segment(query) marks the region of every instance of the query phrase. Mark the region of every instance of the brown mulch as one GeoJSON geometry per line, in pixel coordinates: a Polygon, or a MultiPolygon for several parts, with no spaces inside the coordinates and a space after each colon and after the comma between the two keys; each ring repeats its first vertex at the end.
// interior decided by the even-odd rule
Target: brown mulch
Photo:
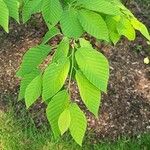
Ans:
{"type": "MultiPolygon", "coordinates": [[[[150,46],[147,46],[146,42],[139,34],[136,41],[132,43],[124,39],[115,47],[104,45],[100,45],[101,50],[108,59],[110,63],[110,78],[109,82],[108,93],[103,95],[99,118],[97,119],[86,110],[89,125],[88,129],[92,131],[93,135],[100,138],[110,138],[114,139],[119,136],[124,135],[128,135],[133,136],[142,133],[146,132],[150,132],[150,66],[143,63],[143,59],[150,54],[148,51],[150,51],[150,46]]],[[[27,49],[39,43],[41,40],[46,30],[41,19],[36,17],[33,21],[26,25],[19,25],[12,22],[10,32],[9,34],[4,33],[4,31],[0,30],[0,99],[1,103],[0,105],[0,109],[6,105],[7,105],[7,98],[11,96],[11,98],[16,102],[19,86],[19,80],[15,77],[15,73],[18,68],[21,61],[23,55],[27,49]]],[[[30,110],[34,115],[37,126],[40,126],[45,119],[45,117],[40,117],[37,115],[35,116],[36,112],[40,111],[43,107],[40,103],[30,110]]],[[[77,88],[74,83],[72,91],[74,99],[80,104],[80,100],[77,88]]],[[[143,16],[138,13],[138,15],[142,20],[143,16]]],[[[150,26],[146,19],[146,24],[150,26]]],[[[81,102],[81,107],[85,108],[84,107],[81,102]]],[[[20,103],[16,105],[20,105],[20,103]]]]}

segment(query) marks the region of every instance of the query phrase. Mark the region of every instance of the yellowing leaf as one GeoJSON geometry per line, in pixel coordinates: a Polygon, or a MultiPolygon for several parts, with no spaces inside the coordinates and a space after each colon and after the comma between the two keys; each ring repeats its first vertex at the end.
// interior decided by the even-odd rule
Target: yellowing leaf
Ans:
{"type": "Polygon", "coordinates": [[[144,62],[145,64],[149,64],[150,62],[150,61],[148,57],[146,57],[145,59],[144,57],[144,62]]]}

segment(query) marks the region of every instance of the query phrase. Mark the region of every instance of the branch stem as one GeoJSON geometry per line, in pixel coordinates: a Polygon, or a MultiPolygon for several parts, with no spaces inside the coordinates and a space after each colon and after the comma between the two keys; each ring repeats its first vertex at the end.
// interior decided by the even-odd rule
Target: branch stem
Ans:
{"type": "Polygon", "coordinates": [[[68,86],[68,91],[70,95],[71,82],[73,72],[74,64],[74,55],[75,49],[74,51],[74,46],[72,46],[72,50],[71,59],[71,67],[69,79],[68,86]]]}

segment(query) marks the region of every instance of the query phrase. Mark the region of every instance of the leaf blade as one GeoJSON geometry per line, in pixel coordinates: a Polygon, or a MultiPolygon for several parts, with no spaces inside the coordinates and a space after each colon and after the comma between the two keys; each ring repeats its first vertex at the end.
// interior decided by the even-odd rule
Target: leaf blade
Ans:
{"type": "Polygon", "coordinates": [[[41,94],[42,77],[41,74],[39,75],[33,79],[27,87],[25,93],[25,102],[28,109],[37,99],[38,99],[41,94]]]}
{"type": "Polygon", "coordinates": [[[4,0],[4,1],[6,4],[9,10],[9,15],[13,18],[19,23],[19,4],[18,0],[11,0],[7,1],[9,0],[4,0]]]}
{"type": "Polygon", "coordinates": [[[24,23],[28,21],[30,19],[31,15],[41,11],[42,0],[31,0],[33,1],[27,0],[24,5],[23,7],[22,14],[23,21],[24,23]]]}
{"type": "Polygon", "coordinates": [[[51,49],[49,45],[38,45],[38,46],[31,48],[27,51],[23,57],[23,60],[20,68],[17,72],[17,76],[21,76],[22,77],[27,74],[31,72],[32,72],[33,69],[37,68],[39,64],[43,61],[43,59],[47,57],[47,56],[51,50],[51,49]]]}
{"type": "Polygon", "coordinates": [[[119,8],[109,2],[105,0],[83,0],[80,2],[78,3],[83,5],[81,6],[83,7],[90,10],[106,14],[111,15],[120,15],[120,13],[119,8]]]}
{"type": "Polygon", "coordinates": [[[93,84],[89,82],[85,76],[79,71],[77,71],[76,74],[76,79],[80,94],[81,97],[83,101],[89,110],[90,111],[97,117],[98,117],[98,112],[100,104],[101,97],[100,90],[93,85],[93,84]]]}
{"type": "Polygon", "coordinates": [[[7,6],[3,0],[0,0],[0,15],[1,13],[0,18],[0,24],[4,29],[8,34],[8,30],[9,16],[9,11],[7,7],[7,6]]]}
{"type": "Polygon", "coordinates": [[[21,79],[20,89],[18,97],[18,101],[19,100],[23,99],[25,95],[25,91],[30,82],[37,76],[40,74],[40,71],[37,69],[28,74],[24,76],[22,80],[21,79]]]}
{"type": "Polygon", "coordinates": [[[90,82],[94,85],[100,90],[104,92],[108,91],[107,90],[107,86],[109,77],[109,65],[107,60],[105,56],[102,54],[91,48],[87,47],[84,47],[80,48],[76,51],[75,56],[78,65],[82,72],[90,82]]]}
{"type": "Polygon", "coordinates": [[[61,113],[63,112],[67,105],[69,105],[69,99],[70,99],[68,94],[67,91],[63,90],[63,91],[58,92],[51,100],[48,105],[48,106],[46,110],[47,118],[51,126],[52,130],[54,134],[54,136],[56,139],[60,136],[60,132],[58,124],[58,120],[61,113]]]}
{"type": "Polygon", "coordinates": [[[42,97],[45,102],[47,100],[56,94],[62,87],[64,84],[68,74],[70,66],[70,63],[68,58],[66,58],[61,61],[57,63],[53,63],[48,66],[44,73],[43,78],[43,90],[42,97]]]}
{"type": "Polygon", "coordinates": [[[51,25],[52,26],[56,25],[60,19],[61,15],[62,15],[62,11],[63,11],[60,3],[59,0],[43,0],[42,14],[46,23],[51,25]]]}
{"type": "Polygon", "coordinates": [[[58,121],[58,125],[62,136],[69,128],[71,120],[70,111],[69,109],[65,109],[60,115],[58,121]]]}
{"type": "Polygon", "coordinates": [[[52,38],[60,33],[58,29],[55,27],[54,27],[50,29],[45,35],[43,39],[42,43],[45,44],[52,38]]]}
{"type": "Polygon", "coordinates": [[[109,41],[108,31],[107,26],[105,22],[101,16],[101,15],[98,14],[94,12],[86,10],[82,10],[78,11],[78,18],[84,30],[91,35],[97,38],[98,39],[109,41]]]}
{"type": "Polygon", "coordinates": [[[55,62],[56,62],[60,59],[67,57],[69,50],[70,44],[69,46],[70,42],[69,44],[69,39],[66,37],[63,38],[63,39],[59,44],[56,51],[55,51],[52,61],[55,62]]]}
{"type": "Polygon", "coordinates": [[[83,33],[84,31],[77,17],[77,12],[73,9],[69,9],[71,10],[67,10],[63,12],[60,22],[63,34],[68,37],[70,38],[74,38],[76,39],[80,37],[83,33]]]}
{"type": "Polygon", "coordinates": [[[69,128],[71,135],[76,142],[81,146],[82,144],[83,139],[86,131],[87,123],[86,118],[84,114],[78,106],[77,104],[72,104],[70,107],[71,122],[69,128]]]}

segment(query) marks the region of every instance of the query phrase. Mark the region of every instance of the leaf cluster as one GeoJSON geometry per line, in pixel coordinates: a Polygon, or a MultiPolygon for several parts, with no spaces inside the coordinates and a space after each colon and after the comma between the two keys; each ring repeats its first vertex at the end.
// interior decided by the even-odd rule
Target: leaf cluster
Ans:
{"type": "MultiPolygon", "coordinates": [[[[47,117],[50,123],[53,132],[56,139],[63,135],[68,129],[75,141],[80,145],[82,145],[82,141],[85,133],[87,125],[86,116],[70,96],[71,81],[73,80],[77,83],[82,101],[91,113],[97,117],[101,102],[101,92],[107,92],[107,88],[109,76],[109,64],[107,59],[104,55],[93,48],[89,41],[84,39],[84,34],[86,33],[94,37],[98,42],[103,40],[110,43],[116,44],[123,35],[130,40],[134,40],[136,36],[136,30],[140,31],[146,39],[150,41],[150,36],[148,30],[145,25],[141,22],[118,0],[23,0],[22,16],[21,18],[25,24],[31,17],[34,13],[41,13],[44,20],[49,29],[43,38],[41,44],[29,49],[24,56],[21,66],[16,75],[21,78],[20,92],[19,95],[19,100],[24,99],[28,109],[40,96],[43,102],[47,103],[47,117]],[[46,43],[55,36],[60,34],[64,36],[61,42],[58,44],[52,59],[46,68],[42,69],[41,70],[40,65],[51,53],[52,47],[46,43]]],[[[8,0],[0,0],[0,25],[8,32],[8,17],[9,15],[18,21],[18,1],[16,0],[12,2],[8,0]]]]}

